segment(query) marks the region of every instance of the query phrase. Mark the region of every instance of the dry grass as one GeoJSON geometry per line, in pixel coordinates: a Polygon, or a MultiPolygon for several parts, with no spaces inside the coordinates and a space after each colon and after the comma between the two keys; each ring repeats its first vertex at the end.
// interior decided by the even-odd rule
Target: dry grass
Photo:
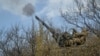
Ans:
{"type": "Polygon", "coordinates": [[[55,41],[56,40],[50,40],[51,38],[53,38],[49,35],[51,34],[48,32],[45,33],[43,30],[43,27],[40,25],[41,26],[40,29],[39,33],[37,35],[36,40],[35,55],[36,56],[100,56],[100,39],[99,38],[95,36],[91,36],[91,35],[88,37],[87,38],[85,44],[78,46],[67,47],[63,48],[59,47],[55,41]],[[47,37],[51,37],[49,38],[47,37]]]}
{"type": "Polygon", "coordinates": [[[99,39],[95,37],[91,38],[87,38],[87,40],[85,44],[80,46],[76,46],[64,48],[60,48],[55,42],[56,41],[50,42],[47,44],[43,44],[43,42],[41,42],[41,38],[39,36],[37,40],[38,40],[37,46],[38,44],[36,51],[35,50],[36,56],[100,56],[100,39],[99,39]],[[40,39],[40,40],[39,41],[39,39],[40,39]]]}

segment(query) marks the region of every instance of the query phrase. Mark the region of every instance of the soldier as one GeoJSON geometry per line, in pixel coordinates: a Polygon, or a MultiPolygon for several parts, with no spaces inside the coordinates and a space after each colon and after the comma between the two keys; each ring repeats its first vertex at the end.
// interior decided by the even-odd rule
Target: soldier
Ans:
{"type": "Polygon", "coordinates": [[[75,41],[74,43],[73,39],[69,39],[65,41],[64,42],[66,47],[69,47],[74,46],[75,41]]]}
{"type": "Polygon", "coordinates": [[[73,38],[79,38],[83,36],[87,36],[88,34],[88,30],[86,29],[82,29],[81,33],[77,32],[74,28],[73,30],[73,35],[72,33],[73,38]]]}
{"type": "Polygon", "coordinates": [[[77,45],[81,45],[85,43],[87,35],[88,35],[88,30],[86,29],[84,29],[80,32],[82,33],[77,33],[75,37],[76,38],[73,38],[75,44],[77,45]]]}
{"type": "Polygon", "coordinates": [[[63,38],[68,40],[69,39],[73,38],[72,37],[72,35],[67,32],[64,32],[62,35],[63,38]]]}
{"type": "Polygon", "coordinates": [[[73,28],[73,33],[72,34],[73,38],[77,38],[77,36],[78,32],[73,28]]]}

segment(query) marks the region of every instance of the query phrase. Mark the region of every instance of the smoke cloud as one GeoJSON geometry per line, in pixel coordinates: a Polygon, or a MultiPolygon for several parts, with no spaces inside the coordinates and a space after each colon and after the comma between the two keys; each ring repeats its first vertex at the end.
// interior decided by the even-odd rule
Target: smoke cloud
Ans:
{"type": "Polygon", "coordinates": [[[25,7],[23,9],[23,14],[27,16],[32,16],[34,12],[34,10],[33,5],[29,3],[30,4],[25,5],[25,7]]]}
{"type": "Polygon", "coordinates": [[[11,12],[18,15],[23,15],[23,7],[25,7],[25,5],[29,4],[29,3],[33,5],[35,5],[36,1],[35,3],[35,0],[0,0],[0,7],[3,9],[11,12]]]}

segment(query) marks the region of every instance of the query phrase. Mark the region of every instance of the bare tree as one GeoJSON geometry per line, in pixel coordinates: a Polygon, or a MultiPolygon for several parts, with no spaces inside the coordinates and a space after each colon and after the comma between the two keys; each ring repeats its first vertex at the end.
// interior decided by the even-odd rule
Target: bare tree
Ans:
{"type": "Polygon", "coordinates": [[[71,24],[76,26],[77,27],[81,28],[85,27],[88,28],[88,29],[99,37],[98,33],[96,32],[100,32],[100,29],[96,29],[95,25],[100,28],[99,25],[100,27],[100,8],[99,4],[100,6],[99,2],[98,4],[99,0],[84,0],[84,2],[79,0],[75,0],[76,5],[75,9],[76,8],[78,9],[72,14],[71,14],[66,11],[66,13],[61,13],[61,14],[63,18],[64,20],[65,18],[65,21],[71,24]],[[71,21],[71,19],[72,19],[72,20],[71,21]],[[74,20],[73,21],[73,19],[74,19],[74,20]]]}
{"type": "Polygon", "coordinates": [[[0,50],[2,50],[2,52],[3,56],[17,56],[15,55],[19,56],[22,56],[23,55],[22,50],[24,46],[23,44],[25,43],[24,39],[25,40],[23,35],[20,33],[23,33],[19,31],[21,30],[17,24],[16,26],[9,29],[10,30],[7,29],[6,31],[2,30],[0,34],[0,39],[1,37],[0,42],[0,50]]]}

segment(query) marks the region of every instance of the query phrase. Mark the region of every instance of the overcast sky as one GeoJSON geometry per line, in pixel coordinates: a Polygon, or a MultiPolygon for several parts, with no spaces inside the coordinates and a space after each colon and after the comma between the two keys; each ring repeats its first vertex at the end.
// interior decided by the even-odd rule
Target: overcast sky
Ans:
{"type": "Polygon", "coordinates": [[[55,25],[61,25],[61,23],[59,22],[64,21],[59,18],[61,18],[60,15],[60,9],[64,11],[68,10],[69,8],[69,11],[72,6],[73,8],[73,2],[72,1],[74,0],[0,0],[0,28],[6,27],[10,27],[10,25],[13,25],[18,23],[19,24],[24,24],[22,25],[27,26],[31,25],[31,17],[28,17],[23,14],[23,8],[26,4],[30,3],[34,6],[35,10],[35,14],[36,14],[41,17],[44,18],[49,19],[47,20],[55,21],[55,25]]]}

